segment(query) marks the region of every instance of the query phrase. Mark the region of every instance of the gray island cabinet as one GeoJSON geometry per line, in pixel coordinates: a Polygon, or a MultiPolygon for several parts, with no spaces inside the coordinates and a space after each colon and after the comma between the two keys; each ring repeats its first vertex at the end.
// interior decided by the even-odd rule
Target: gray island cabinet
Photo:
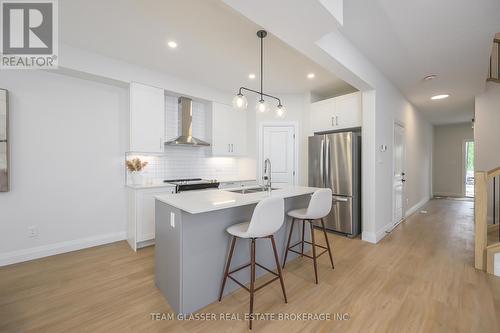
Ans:
{"type": "MultiPolygon", "coordinates": [[[[285,198],[285,212],[293,209],[307,207],[311,195],[317,188],[293,186],[267,192],[247,193],[243,194],[226,190],[207,190],[186,192],[156,196],[155,209],[156,238],[155,243],[155,283],[176,313],[186,314],[196,312],[211,303],[217,301],[223,276],[225,262],[228,254],[230,237],[226,230],[231,224],[250,221],[255,205],[261,200],[269,196],[285,198]]],[[[271,269],[275,269],[275,263],[270,242],[266,239],[259,239],[257,247],[256,261],[271,269]]],[[[236,268],[250,261],[250,245],[248,240],[237,239],[231,267],[236,268]]],[[[275,235],[280,260],[283,259],[290,223],[285,223],[275,235]]],[[[249,282],[250,274],[249,269],[243,269],[233,275],[243,283],[249,282]]],[[[225,295],[239,288],[239,285],[228,279],[225,290],[225,295]]],[[[296,230],[291,244],[298,242],[301,233],[296,230]]],[[[261,276],[268,272],[257,267],[256,276],[261,276]]],[[[293,259],[296,255],[290,252],[288,259],[293,259]]],[[[286,216],[284,222],[289,222],[286,216]]]]}

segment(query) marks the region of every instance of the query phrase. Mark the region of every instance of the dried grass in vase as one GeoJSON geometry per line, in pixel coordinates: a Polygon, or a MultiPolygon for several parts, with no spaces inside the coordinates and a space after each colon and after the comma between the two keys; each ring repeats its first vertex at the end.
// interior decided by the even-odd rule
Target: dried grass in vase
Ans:
{"type": "Polygon", "coordinates": [[[148,164],[148,162],[146,161],[142,162],[139,158],[135,158],[131,160],[126,160],[126,164],[127,168],[130,172],[139,172],[143,170],[148,164]]]}

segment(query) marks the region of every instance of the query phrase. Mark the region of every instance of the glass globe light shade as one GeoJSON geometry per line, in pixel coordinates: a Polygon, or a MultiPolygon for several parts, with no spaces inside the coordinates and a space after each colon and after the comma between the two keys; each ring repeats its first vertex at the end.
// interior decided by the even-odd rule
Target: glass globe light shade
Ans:
{"type": "Polygon", "coordinates": [[[286,113],[286,108],[282,105],[281,104],[277,106],[276,113],[276,117],[280,118],[284,118],[284,117],[286,113]]]}
{"type": "Polygon", "coordinates": [[[241,94],[239,94],[234,97],[232,102],[233,108],[240,110],[244,110],[247,108],[248,102],[245,96],[241,94]]]}
{"type": "Polygon", "coordinates": [[[263,113],[267,112],[269,108],[267,102],[263,100],[261,100],[257,103],[256,108],[256,110],[261,113],[263,113]]]}

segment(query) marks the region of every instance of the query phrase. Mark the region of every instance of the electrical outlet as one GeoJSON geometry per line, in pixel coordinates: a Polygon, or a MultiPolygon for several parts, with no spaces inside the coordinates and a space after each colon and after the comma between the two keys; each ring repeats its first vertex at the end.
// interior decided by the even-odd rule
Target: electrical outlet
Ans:
{"type": "Polygon", "coordinates": [[[28,237],[31,238],[38,238],[38,228],[35,226],[30,226],[28,229],[28,237]]]}
{"type": "Polygon", "coordinates": [[[176,213],[172,212],[170,214],[170,224],[172,228],[175,228],[175,214],[176,213]]]}

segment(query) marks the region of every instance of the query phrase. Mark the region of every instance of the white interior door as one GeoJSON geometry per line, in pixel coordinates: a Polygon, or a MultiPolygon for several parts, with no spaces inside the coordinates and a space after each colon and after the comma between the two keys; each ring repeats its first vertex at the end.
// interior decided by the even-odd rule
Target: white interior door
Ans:
{"type": "Polygon", "coordinates": [[[405,172],[405,168],[404,164],[405,158],[405,128],[395,123],[394,130],[394,148],[393,155],[394,162],[393,164],[394,168],[393,185],[393,207],[394,211],[393,215],[394,219],[394,223],[399,223],[404,217],[404,206],[405,172]]]}
{"type": "Polygon", "coordinates": [[[262,164],[261,169],[266,158],[270,159],[272,167],[272,185],[278,185],[294,184],[295,168],[295,126],[263,126],[261,156],[260,160],[262,164]]]}

